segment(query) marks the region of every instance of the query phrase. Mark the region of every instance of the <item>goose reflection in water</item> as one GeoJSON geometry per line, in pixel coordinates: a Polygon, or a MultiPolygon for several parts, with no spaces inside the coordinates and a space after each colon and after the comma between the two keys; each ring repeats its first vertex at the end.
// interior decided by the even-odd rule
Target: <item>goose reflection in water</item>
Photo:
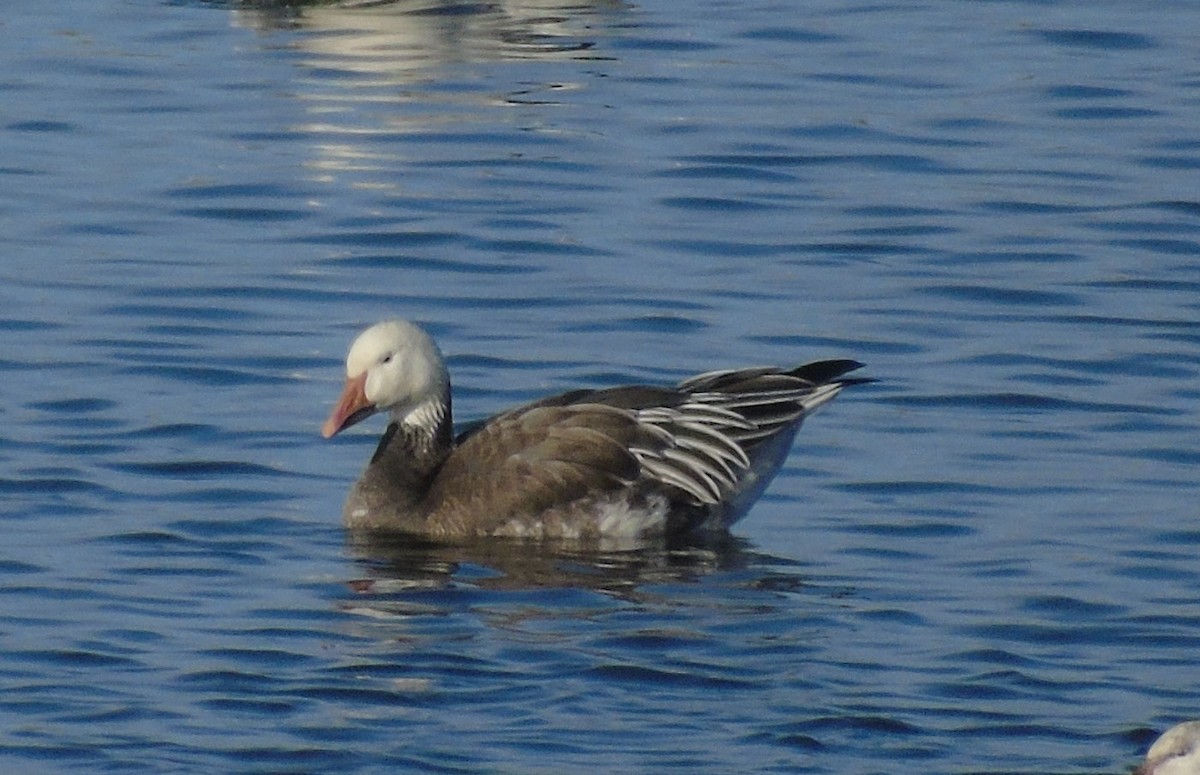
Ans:
{"type": "MultiPolygon", "coordinates": [[[[453,171],[462,168],[475,175],[488,158],[507,159],[513,153],[512,140],[496,132],[495,110],[560,105],[564,95],[586,87],[566,70],[550,68],[542,79],[523,71],[510,79],[474,81],[462,67],[499,62],[542,62],[608,59],[600,51],[605,33],[627,8],[621,0],[500,0],[496,2],[453,2],[449,0],[405,0],[401,2],[306,2],[299,0],[227,0],[218,4],[232,8],[235,25],[267,31],[283,28],[300,32],[287,38],[288,59],[300,65],[291,71],[301,74],[289,92],[297,111],[286,127],[273,130],[295,134],[311,144],[312,158],[306,166],[308,181],[328,186],[329,206],[343,207],[348,189],[406,198],[428,186],[427,196],[458,184],[453,171]],[[497,157],[478,158],[480,135],[492,136],[497,157]],[[439,171],[434,179],[426,179],[421,172],[432,167],[439,171]]],[[[524,117],[523,132],[555,134],[539,112],[524,117]]],[[[326,205],[321,186],[312,195],[314,204],[326,205]]],[[[497,206],[495,199],[487,198],[489,209],[497,206]]]]}
{"type": "Polygon", "coordinates": [[[330,60],[348,71],[383,76],[401,82],[420,75],[422,71],[445,64],[565,55],[570,57],[593,49],[595,32],[588,27],[586,17],[622,11],[627,5],[619,0],[501,0],[497,2],[453,2],[449,0],[245,0],[220,4],[234,8],[236,24],[256,30],[300,29],[316,34],[299,41],[305,50],[330,60]]]}
{"type": "MultiPolygon", "coordinates": [[[[495,539],[448,543],[427,542],[400,536],[354,534],[349,537],[349,551],[366,571],[364,576],[349,583],[351,589],[363,596],[383,596],[410,591],[468,588],[491,590],[582,589],[623,598],[636,596],[636,590],[644,585],[694,582],[713,573],[741,571],[750,565],[768,562],[773,565],[788,561],[767,559],[748,549],[744,541],[728,535],[697,536],[669,541],[652,541],[635,548],[598,548],[594,545],[574,546],[568,542],[556,544],[495,539]]],[[[791,586],[800,586],[799,578],[791,586]]]]}

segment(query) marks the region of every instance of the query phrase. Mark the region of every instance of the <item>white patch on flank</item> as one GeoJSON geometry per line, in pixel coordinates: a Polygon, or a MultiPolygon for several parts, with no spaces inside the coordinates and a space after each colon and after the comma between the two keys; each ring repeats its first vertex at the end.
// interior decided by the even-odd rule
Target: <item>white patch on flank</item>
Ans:
{"type": "Polygon", "coordinates": [[[544,520],[536,517],[529,518],[513,518],[493,531],[492,535],[504,537],[535,540],[554,539],[560,539],[573,540],[581,537],[581,533],[575,525],[566,525],[552,532],[548,531],[544,520]]]}
{"type": "Polygon", "coordinates": [[[665,527],[665,519],[669,509],[668,501],[660,496],[653,496],[639,506],[632,505],[628,498],[618,495],[608,501],[596,502],[589,508],[582,506],[564,518],[555,515],[548,521],[538,516],[513,518],[496,528],[491,535],[532,540],[580,540],[591,538],[626,540],[661,534],[665,527]]]}
{"type": "Polygon", "coordinates": [[[610,502],[597,505],[598,530],[601,536],[612,538],[635,538],[663,532],[669,507],[666,499],[660,496],[653,496],[639,506],[633,506],[627,498],[618,497],[610,502]]]}

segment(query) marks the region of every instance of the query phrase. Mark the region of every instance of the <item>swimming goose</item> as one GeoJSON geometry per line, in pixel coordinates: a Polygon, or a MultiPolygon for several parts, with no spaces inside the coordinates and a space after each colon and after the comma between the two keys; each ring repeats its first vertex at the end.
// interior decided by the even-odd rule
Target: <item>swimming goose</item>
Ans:
{"type": "Polygon", "coordinates": [[[1178,724],[1167,731],[1156,740],[1147,753],[1144,761],[1137,769],[1133,775],[1200,775],[1200,721],[1190,721],[1178,724]]]}
{"type": "Polygon", "coordinates": [[[841,376],[862,366],[853,360],[822,360],[788,370],[767,368],[715,371],[694,376],[673,387],[632,386],[567,392],[503,412],[454,436],[452,430],[450,379],[440,351],[426,331],[408,321],[393,318],[369,327],[355,339],[346,358],[346,386],[321,431],[326,439],[377,412],[388,412],[391,421],[368,465],[349,493],[342,516],[349,529],[398,532],[438,539],[502,536],[536,539],[633,539],[726,528],[741,516],[778,471],[804,418],[851,384],[869,381],[841,376]]]}

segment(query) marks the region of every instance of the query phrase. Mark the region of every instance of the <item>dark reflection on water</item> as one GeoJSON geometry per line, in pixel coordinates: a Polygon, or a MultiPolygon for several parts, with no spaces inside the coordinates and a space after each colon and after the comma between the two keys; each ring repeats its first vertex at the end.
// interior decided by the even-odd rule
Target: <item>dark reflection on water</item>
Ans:
{"type": "MultiPolygon", "coordinates": [[[[746,542],[725,537],[612,551],[494,541],[453,545],[432,545],[392,539],[352,539],[347,546],[364,575],[350,582],[338,608],[353,619],[359,645],[346,653],[347,670],[326,677],[331,698],[339,698],[341,681],[352,674],[363,702],[393,706],[406,720],[407,753],[424,761],[440,760],[451,751],[461,771],[503,769],[599,767],[616,771],[738,771],[740,755],[706,730],[710,721],[704,705],[719,701],[727,720],[756,718],[737,747],[754,753],[760,765],[774,760],[782,766],[852,731],[841,723],[798,733],[791,719],[812,717],[795,705],[820,686],[821,678],[804,675],[802,660],[822,661],[822,632],[835,627],[845,589],[827,579],[811,586],[797,563],[759,553],[746,542]],[[447,723],[459,731],[455,741],[445,735],[447,723]],[[419,717],[401,708],[421,708],[419,717]]],[[[874,728],[887,735],[888,721],[879,718],[852,729],[874,728]]]]}
{"type": "Polygon", "coordinates": [[[357,592],[374,594],[399,590],[441,588],[462,583],[483,589],[512,590],[539,588],[586,589],[620,596],[632,594],[640,585],[692,581],[715,572],[744,569],[753,559],[744,542],[727,535],[667,542],[653,542],[638,547],[610,550],[574,546],[499,540],[489,540],[445,545],[398,537],[366,537],[353,535],[348,545],[354,557],[367,571],[365,578],[351,584],[357,592]]]}

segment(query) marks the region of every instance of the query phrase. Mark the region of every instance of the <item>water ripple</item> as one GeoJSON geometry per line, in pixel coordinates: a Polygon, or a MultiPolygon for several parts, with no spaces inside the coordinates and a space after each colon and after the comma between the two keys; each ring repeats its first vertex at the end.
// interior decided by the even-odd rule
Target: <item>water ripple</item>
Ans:
{"type": "Polygon", "coordinates": [[[1156,732],[1195,712],[1196,474],[1200,202],[1195,195],[1194,5],[1172,1],[1166,14],[1112,4],[1072,27],[1069,3],[1032,26],[1019,4],[853,5],[631,5],[617,1],[171,2],[13,6],[4,21],[0,210],[5,223],[0,483],[7,555],[0,559],[2,757],[12,771],[663,772],[1129,772],[1156,732]],[[879,383],[846,393],[806,424],[794,454],[733,539],[600,553],[504,545],[443,547],[348,541],[337,525],[341,501],[376,439],[377,423],[329,444],[317,432],[341,381],[345,346],[359,325],[395,313],[428,321],[449,356],[463,421],[560,389],[678,379],[709,367],[859,357],[879,383]]]}

